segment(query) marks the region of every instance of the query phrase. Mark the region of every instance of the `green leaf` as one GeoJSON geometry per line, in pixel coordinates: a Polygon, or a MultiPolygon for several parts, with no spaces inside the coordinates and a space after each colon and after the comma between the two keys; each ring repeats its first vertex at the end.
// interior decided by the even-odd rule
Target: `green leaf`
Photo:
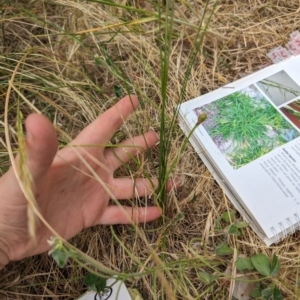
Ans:
{"type": "Polygon", "coordinates": [[[211,283],[212,282],[218,279],[220,275],[216,274],[212,275],[210,275],[211,279],[211,283]]]}
{"type": "Polygon", "coordinates": [[[105,61],[107,64],[107,65],[111,67],[115,65],[114,64],[112,60],[106,55],[105,57],[105,61]]]}
{"type": "Polygon", "coordinates": [[[115,94],[117,98],[120,98],[122,96],[123,92],[123,91],[121,86],[114,85],[113,87],[114,91],[115,94]]]}
{"type": "Polygon", "coordinates": [[[90,273],[84,277],[84,284],[93,290],[97,292],[100,292],[105,290],[106,286],[106,279],[98,276],[96,274],[90,273]]]}
{"type": "Polygon", "coordinates": [[[216,254],[220,256],[226,255],[230,255],[233,254],[233,249],[229,247],[229,245],[225,242],[220,244],[216,247],[216,254]]]}
{"type": "Polygon", "coordinates": [[[69,257],[68,253],[60,249],[55,249],[51,254],[53,258],[56,262],[60,268],[64,268],[66,265],[69,257]]]}
{"type": "Polygon", "coordinates": [[[101,61],[99,57],[97,56],[94,57],[95,64],[96,66],[100,66],[101,65],[101,61]]]}
{"type": "Polygon", "coordinates": [[[224,221],[228,223],[233,220],[234,220],[235,216],[235,212],[234,210],[230,210],[225,212],[221,215],[221,217],[224,221]]]}
{"type": "Polygon", "coordinates": [[[238,236],[240,235],[240,231],[236,225],[232,224],[233,225],[230,225],[228,229],[228,233],[231,234],[238,236]]]}
{"type": "Polygon", "coordinates": [[[280,290],[276,287],[275,286],[273,293],[273,300],[282,300],[284,299],[282,295],[280,290]]]}
{"type": "Polygon", "coordinates": [[[98,276],[96,274],[90,273],[84,276],[84,284],[88,286],[94,285],[98,280],[98,276]]]}
{"type": "Polygon", "coordinates": [[[106,287],[106,279],[104,278],[99,277],[99,279],[97,283],[95,285],[97,293],[98,292],[104,291],[106,287]]]}
{"type": "Polygon", "coordinates": [[[261,294],[263,298],[264,299],[268,300],[272,297],[273,293],[273,291],[272,287],[267,287],[269,288],[264,288],[266,289],[262,290],[261,294]]]}
{"type": "Polygon", "coordinates": [[[248,223],[239,221],[235,221],[234,224],[236,227],[240,229],[248,227],[248,223]]]}
{"type": "Polygon", "coordinates": [[[199,272],[198,275],[199,280],[205,284],[209,284],[214,281],[220,276],[216,274],[212,275],[208,274],[210,273],[204,272],[199,272]]]}
{"type": "Polygon", "coordinates": [[[253,270],[254,268],[254,266],[253,266],[251,258],[247,258],[239,257],[236,261],[235,263],[237,270],[241,271],[246,270],[253,270]]]}
{"type": "Polygon", "coordinates": [[[251,258],[252,263],[254,267],[258,272],[260,274],[264,276],[269,276],[271,273],[270,264],[269,260],[267,256],[263,254],[257,254],[251,258]]]}
{"type": "Polygon", "coordinates": [[[273,259],[271,265],[271,276],[275,276],[279,273],[280,269],[280,263],[277,256],[274,253],[273,259]]]}
{"type": "Polygon", "coordinates": [[[213,229],[217,230],[221,230],[222,228],[221,223],[221,219],[222,221],[221,216],[219,219],[218,217],[215,221],[215,228],[213,229]]]}
{"type": "Polygon", "coordinates": [[[261,295],[261,291],[260,287],[256,287],[251,291],[250,296],[255,299],[259,298],[263,295],[261,295]]]}
{"type": "Polygon", "coordinates": [[[199,280],[203,283],[205,284],[209,284],[211,282],[211,278],[210,274],[209,274],[206,272],[199,272],[198,275],[199,280]]]}

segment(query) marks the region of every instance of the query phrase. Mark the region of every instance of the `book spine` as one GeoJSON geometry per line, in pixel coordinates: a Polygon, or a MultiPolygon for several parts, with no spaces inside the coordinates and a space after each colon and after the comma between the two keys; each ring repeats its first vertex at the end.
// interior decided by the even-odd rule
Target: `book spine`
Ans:
{"type": "Polygon", "coordinates": [[[276,243],[280,242],[281,240],[285,238],[289,235],[295,233],[296,230],[300,228],[300,218],[298,214],[296,212],[292,217],[288,218],[287,217],[284,221],[280,222],[276,225],[271,227],[270,229],[274,236],[276,240],[275,244],[276,243]]]}

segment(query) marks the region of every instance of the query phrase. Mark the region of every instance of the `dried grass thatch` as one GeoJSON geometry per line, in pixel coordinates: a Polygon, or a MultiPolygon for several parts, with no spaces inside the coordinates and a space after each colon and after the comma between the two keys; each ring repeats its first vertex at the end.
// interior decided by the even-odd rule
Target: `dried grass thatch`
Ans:
{"type": "MultiPolygon", "coordinates": [[[[111,2],[66,0],[50,0],[38,1],[6,0],[0,2],[0,94],[5,98],[8,82],[17,63],[26,51],[27,57],[15,80],[15,85],[34,107],[48,116],[58,128],[61,145],[65,144],[98,115],[117,101],[117,93],[134,93],[139,96],[141,104],[136,113],[115,137],[115,142],[128,135],[140,134],[150,129],[159,130],[161,94],[160,87],[160,56],[159,49],[163,35],[159,28],[156,2],[136,1],[118,1],[119,6],[114,6],[111,2]]],[[[172,175],[184,177],[184,184],[179,190],[170,192],[166,208],[167,233],[156,223],[139,226],[150,245],[155,247],[164,235],[165,243],[164,253],[157,253],[166,262],[166,275],[178,299],[228,299],[230,278],[226,281],[219,279],[215,284],[205,285],[198,277],[199,270],[224,272],[227,267],[232,264],[232,257],[216,257],[215,252],[216,245],[224,240],[224,234],[214,232],[215,220],[231,206],[224,195],[192,148],[188,145],[172,175]]],[[[215,89],[224,84],[239,78],[243,73],[251,73],[269,62],[266,54],[270,49],[286,43],[292,31],[299,30],[300,18],[300,4],[298,0],[248,0],[242,1],[220,0],[215,11],[206,34],[201,52],[192,67],[185,95],[186,100],[215,89]]],[[[72,299],[84,292],[83,277],[86,271],[71,262],[63,269],[58,268],[51,257],[45,254],[11,263],[0,273],[0,299],[72,299]]],[[[71,241],[78,248],[117,272],[141,272],[144,268],[155,269],[156,265],[144,241],[131,226],[98,227],[83,231],[71,241]],[[125,245],[125,249],[117,238],[125,245]]],[[[205,1],[180,1],[173,4],[175,15],[172,34],[172,45],[169,68],[168,101],[166,116],[169,123],[177,105],[200,17],[203,12],[205,1]]],[[[250,229],[246,229],[244,235],[238,238],[225,237],[236,252],[248,256],[262,252],[271,257],[275,253],[281,261],[281,272],[276,278],[265,280],[266,284],[272,281],[279,287],[287,299],[299,299],[298,286],[299,252],[300,236],[298,232],[274,247],[266,248],[250,229]]],[[[157,274],[127,280],[127,285],[138,289],[145,299],[165,299],[157,274]]],[[[11,93],[9,122],[14,127],[16,116],[16,106],[18,101],[25,116],[34,109],[16,93],[11,93]]],[[[143,167],[152,175],[157,175],[158,165],[158,147],[141,157],[143,167]]],[[[177,127],[172,137],[173,141],[170,153],[170,160],[177,155],[183,140],[183,133],[177,127]]],[[[4,144],[0,142],[0,173],[5,172],[9,165],[8,154],[4,144]]],[[[4,107],[0,104],[0,139],[3,132],[4,107]]],[[[142,175],[141,170],[132,164],[131,169],[142,175]]],[[[118,175],[128,175],[128,170],[122,169],[118,175]]],[[[212,11],[213,2],[209,7],[208,12],[212,11]]],[[[13,136],[12,145],[16,143],[13,136]]]]}

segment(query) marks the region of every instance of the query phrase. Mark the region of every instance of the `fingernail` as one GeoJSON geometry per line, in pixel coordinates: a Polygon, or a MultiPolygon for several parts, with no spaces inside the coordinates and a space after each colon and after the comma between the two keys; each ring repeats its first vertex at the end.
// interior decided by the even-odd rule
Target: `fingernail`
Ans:
{"type": "Polygon", "coordinates": [[[161,215],[163,214],[163,209],[159,206],[157,206],[158,210],[159,210],[161,215]]]}
{"type": "Polygon", "coordinates": [[[29,143],[30,142],[34,140],[34,136],[29,132],[26,132],[26,139],[29,143]]]}
{"type": "Polygon", "coordinates": [[[160,136],[156,131],[152,131],[156,136],[157,141],[156,142],[154,146],[155,146],[159,145],[160,141],[160,136]]]}
{"type": "Polygon", "coordinates": [[[184,181],[183,176],[179,177],[178,175],[177,177],[171,178],[170,177],[167,183],[167,187],[166,185],[168,191],[172,190],[170,189],[175,189],[182,186],[184,183],[184,181]]]}
{"type": "Polygon", "coordinates": [[[174,178],[174,182],[176,186],[182,186],[184,183],[185,179],[184,175],[180,175],[182,176],[178,176],[174,178]]]}

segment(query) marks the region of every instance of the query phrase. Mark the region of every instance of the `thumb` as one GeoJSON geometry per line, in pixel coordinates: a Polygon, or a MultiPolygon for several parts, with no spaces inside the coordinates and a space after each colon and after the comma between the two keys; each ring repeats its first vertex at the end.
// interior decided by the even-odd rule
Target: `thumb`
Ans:
{"type": "Polygon", "coordinates": [[[44,176],[48,171],[52,163],[57,151],[58,144],[57,137],[55,129],[52,124],[45,116],[38,114],[30,114],[25,121],[26,133],[27,131],[26,138],[27,152],[28,166],[33,178],[35,182],[39,180],[39,178],[44,176]]]}

